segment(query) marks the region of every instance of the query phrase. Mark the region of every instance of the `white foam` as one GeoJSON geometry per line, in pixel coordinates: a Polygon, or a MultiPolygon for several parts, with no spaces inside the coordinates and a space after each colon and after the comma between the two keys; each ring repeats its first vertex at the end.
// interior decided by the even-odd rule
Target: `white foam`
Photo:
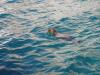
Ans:
{"type": "Polygon", "coordinates": [[[7,12],[6,11],[4,8],[0,8],[0,14],[7,12]]]}
{"type": "Polygon", "coordinates": [[[0,4],[2,4],[6,2],[6,0],[0,0],[0,4]]]}

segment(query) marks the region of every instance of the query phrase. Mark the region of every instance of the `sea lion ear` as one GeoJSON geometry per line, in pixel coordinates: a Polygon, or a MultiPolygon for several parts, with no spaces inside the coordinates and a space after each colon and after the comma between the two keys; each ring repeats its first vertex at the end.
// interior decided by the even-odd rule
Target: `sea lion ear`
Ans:
{"type": "Polygon", "coordinates": [[[50,28],[49,30],[48,28],[48,32],[51,32],[50,28]]]}
{"type": "Polygon", "coordinates": [[[51,30],[49,28],[47,33],[50,35],[51,35],[51,30]]]}

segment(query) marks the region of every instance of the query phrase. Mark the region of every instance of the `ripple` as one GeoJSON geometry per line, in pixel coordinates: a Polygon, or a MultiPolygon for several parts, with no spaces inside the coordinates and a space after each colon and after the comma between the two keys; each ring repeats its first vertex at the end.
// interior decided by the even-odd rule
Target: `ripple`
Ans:
{"type": "Polygon", "coordinates": [[[0,72],[0,74],[4,75],[8,74],[6,75],[22,75],[20,72],[12,70],[1,69],[0,72]]]}
{"type": "Polygon", "coordinates": [[[7,0],[7,3],[19,3],[23,1],[24,0],[7,0]]]}

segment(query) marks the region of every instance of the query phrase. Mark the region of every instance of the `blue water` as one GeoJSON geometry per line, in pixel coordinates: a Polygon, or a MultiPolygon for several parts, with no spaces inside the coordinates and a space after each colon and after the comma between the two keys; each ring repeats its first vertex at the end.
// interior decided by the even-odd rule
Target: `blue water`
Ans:
{"type": "Polygon", "coordinates": [[[0,75],[100,75],[100,14],[100,4],[99,6],[100,2],[99,0],[0,0],[0,75]],[[56,37],[50,36],[46,33],[48,28],[50,28],[51,27],[55,27],[58,32],[63,33],[67,33],[70,35],[75,37],[75,40],[79,40],[83,41],[79,44],[73,44],[72,41],[67,41],[55,38],[56,37]]]}

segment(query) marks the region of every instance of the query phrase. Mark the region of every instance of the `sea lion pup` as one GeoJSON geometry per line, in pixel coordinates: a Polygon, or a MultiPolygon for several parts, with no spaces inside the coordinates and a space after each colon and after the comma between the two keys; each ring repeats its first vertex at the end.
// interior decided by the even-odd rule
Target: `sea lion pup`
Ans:
{"type": "Polygon", "coordinates": [[[48,30],[48,34],[52,36],[57,37],[59,39],[63,39],[69,41],[73,41],[75,43],[80,43],[82,41],[77,41],[76,42],[75,37],[68,35],[70,34],[61,33],[57,32],[55,28],[49,28],[48,30]]]}

